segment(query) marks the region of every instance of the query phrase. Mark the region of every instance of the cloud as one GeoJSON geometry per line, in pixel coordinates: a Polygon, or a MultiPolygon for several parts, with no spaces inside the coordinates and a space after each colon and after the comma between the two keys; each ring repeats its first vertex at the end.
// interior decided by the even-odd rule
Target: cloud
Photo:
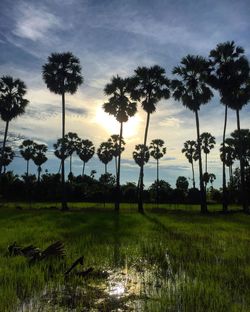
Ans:
{"type": "Polygon", "coordinates": [[[17,15],[16,24],[12,34],[22,38],[29,39],[33,41],[37,41],[48,37],[49,33],[55,29],[62,28],[62,23],[61,25],[60,19],[50,12],[49,12],[43,7],[34,6],[33,4],[29,4],[22,1],[17,8],[18,13],[17,15]]]}

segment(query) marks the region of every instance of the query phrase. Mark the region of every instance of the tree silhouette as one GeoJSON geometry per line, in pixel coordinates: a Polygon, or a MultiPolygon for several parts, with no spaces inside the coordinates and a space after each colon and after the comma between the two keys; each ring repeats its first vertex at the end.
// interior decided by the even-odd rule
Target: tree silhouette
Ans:
{"type": "Polygon", "coordinates": [[[199,160],[199,170],[201,202],[201,212],[207,212],[206,194],[203,181],[203,175],[202,164],[201,151],[200,134],[199,117],[198,112],[201,105],[209,102],[212,98],[213,94],[206,82],[209,71],[209,64],[207,60],[200,56],[195,56],[189,55],[181,60],[181,65],[174,68],[172,73],[180,76],[181,80],[173,80],[171,84],[173,91],[173,96],[175,100],[182,101],[183,105],[185,106],[195,113],[197,136],[197,148],[199,160]]]}
{"type": "MultiPolygon", "coordinates": [[[[205,132],[200,135],[201,144],[201,148],[203,151],[205,155],[205,173],[208,174],[207,157],[207,156],[214,147],[216,143],[215,138],[215,137],[210,134],[212,133],[205,132]]],[[[205,184],[205,190],[206,192],[207,183],[210,181],[206,179],[204,180],[205,184]]]]}
{"type": "MultiPolygon", "coordinates": [[[[83,79],[81,75],[81,70],[80,63],[79,59],[74,56],[70,51],[65,53],[53,53],[48,57],[48,61],[43,67],[43,78],[49,90],[54,93],[62,95],[62,144],[66,144],[64,139],[65,135],[65,93],[74,94],[77,90],[79,86],[83,83],[83,79]]],[[[64,162],[65,158],[62,153],[61,162],[62,170],[61,174],[62,190],[62,210],[68,210],[66,198],[65,187],[65,171],[64,162]]],[[[65,152],[65,148],[63,146],[61,150],[63,154],[65,152]]]]}
{"type": "Polygon", "coordinates": [[[118,165],[117,158],[119,157],[120,151],[121,150],[121,154],[124,150],[125,142],[123,138],[121,140],[121,148],[120,150],[119,148],[120,136],[115,134],[114,135],[110,135],[112,136],[107,140],[112,144],[112,149],[113,155],[115,159],[116,179],[117,178],[118,170],[118,165]]]}
{"type": "MultiPolygon", "coordinates": [[[[222,150],[225,154],[225,142],[227,122],[227,113],[228,107],[232,108],[236,110],[238,131],[240,129],[239,110],[246,104],[249,99],[249,83],[247,82],[249,75],[249,67],[247,59],[244,56],[244,48],[235,45],[234,41],[217,44],[215,49],[211,50],[210,54],[211,66],[212,71],[210,72],[208,83],[214,88],[219,91],[221,103],[225,105],[225,113],[223,135],[222,150]]],[[[223,162],[223,211],[227,211],[228,207],[227,198],[225,162],[223,162]]],[[[241,169],[242,187],[242,197],[244,209],[246,208],[244,197],[244,187],[245,183],[244,178],[244,170],[241,169]]],[[[221,157],[225,160],[225,155],[221,157]]],[[[243,166],[241,162],[241,168],[243,169],[243,166]]]]}
{"type": "Polygon", "coordinates": [[[112,161],[113,156],[112,149],[112,144],[109,142],[102,142],[99,147],[97,151],[97,154],[100,161],[104,164],[105,168],[105,174],[107,174],[107,164],[111,161],[112,161]]]}
{"type": "MultiPolygon", "coordinates": [[[[147,141],[150,118],[151,114],[156,111],[156,104],[162,99],[168,99],[170,95],[169,86],[170,83],[168,79],[165,74],[165,70],[159,66],[157,65],[148,68],[146,67],[138,67],[135,71],[135,76],[131,80],[131,97],[135,100],[140,102],[144,111],[147,113],[147,119],[145,128],[144,139],[144,145],[147,146],[147,141]]],[[[138,211],[143,213],[143,187],[144,165],[142,165],[140,170],[139,183],[138,211]]],[[[146,149],[142,149],[142,151],[146,151],[146,149]]]]}
{"type": "Polygon", "coordinates": [[[182,154],[183,152],[191,165],[192,169],[192,176],[193,188],[195,188],[195,183],[194,166],[193,161],[196,160],[194,161],[198,160],[197,147],[197,142],[193,140],[186,140],[188,141],[184,142],[184,147],[182,150],[182,154]]]}
{"type": "Polygon", "coordinates": [[[234,140],[233,138],[226,138],[224,141],[224,145],[222,142],[220,149],[220,156],[221,160],[224,164],[226,166],[229,168],[229,180],[232,181],[233,175],[233,171],[232,167],[236,159],[235,151],[234,140]]]}
{"type": "MultiPolygon", "coordinates": [[[[69,151],[70,150],[66,149],[66,144],[63,144],[63,140],[61,137],[60,140],[59,138],[55,144],[53,144],[54,149],[55,149],[54,153],[56,157],[60,159],[60,167],[59,172],[60,172],[63,160],[65,161],[66,158],[69,157],[69,151]]],[[[62,180],[62,176],[61,174],[61,178],[62,180]]]]}
{"type": "Polygon", "coordinates": [[[80,159],[83,161],[82,176],[84,176],[85,166],[88,161],[92,158],[95,152],[95,148],[93,144],[90,140],[86,139],[82,139],[77,146],[76,152],[80,159]]]}
{"type": "MultiPolygon", "coordinates": [[[[24,114],[26,106],[30,102],[24,98],[26,91],[26,86],[23,81],[19,80],[20,79],[15,79],[9,76],[3,76],[0,80],[0,115],[2,120],[6,123],[5,127],[4,138],[1,153],[3,159],[3,154],[5,150],[6,143],[9,126],[10,121],[19,116],[24,114]]],[[[2,172],[2,164],[0,164],[0,176],[2,172]]]]}
{"type": "Polygon", "coordinates": [[[1,164],[4,169],[3,172],[5,175],[6,171],[6,167],[13,161],[15,154],[11,147],[5,146],[5,149],[3,153],[2,152],[1,150],[0,166],[1,164]]]}
{"type": "Polygon", "coordinates": [[[68,132],[65,136],[65,148],[67,151],[68,156],[69,154],[70,160],[70,170],[69,177],[71,177],[73,175],[72,170],[72,159],[73,153],[77,151],[79,143],[80,143],[80,139],[77,134],[72,132],[68,132]]]}
{"type": "MultiPolygon", "coordinates": [[[[155,139],[153,140],[152,140],[149,147],[150,153],[150,154],[157,162],[157,177],[156,181],[158,184],[159,180],[159,159],[163,157],[166,153],[166,147],[164,147],[164,141],[160,139],[155,139]]],[[[157,205],[159,202],[159,193],[157,189],[157,205]]]]}
{"type": "Polygon", "coordinates": [[[103,107],[105,112],[113,115],[120,124],[120,128],[118,153],[118,157],[117,176],[116,183],[117,193],[115,205],[115,210],[119,212],[120,200],[120,177],[121,155],[122,149],[123,127],[123,123],[128,121],[129,117],[134,116],[137,110],[136,106],[136,102],[132,102],[130,99],[130,88],[129,90],[130,78],[123,79],[117,75],[111,79],[111,83],[107,84],[104,89],[104,93],[108,96],[111,96],[108,101],[109,102],[104,103],[103,107]]]}
{"type": "Polygon", "coordinates": [[[39,184],[40,182],[40,176],[42,169],[41,167],[43,163],[45,163],[47,160],[46,154],[47,150],[47,146],[44,144],[40,144],[34,143],[34,152],[32,156],[32,159],[37,167],[38,173],[38,177],[37,179],[39,184]]]}
{"type": "MultiPolygon", "coordinates": [[[[142,144],[139,144],[135,146],[135,150],[133,152],[133,158],[135,162],[140,168],[141,169],[149,160],[150,156],[149,149],[146,145],[142,144]]],[[[142,191],[141,190],[141,184],[144,182],[140,180],[138,182],[138,192],[142,191]]],[[[143,213],[143,210],[140,210],[141,213],[143,213]]],[[[143,191],[143,187],[142,185],[142,189],[143,191]]],[[[141,196],[140,194],[137,195],[141,196]]]]}
{"type": "Polygon", "coordinates": [[[26,176],[30,175],[29,174],[29,162],[32,158],[34,153],[34,142],[31,140],[27,139],[26,141],[25,139],[19,147],[21,156],[25,159],[27,163],[26,168],[26,176]]]}
{"type": "Polygon", "coordinates": [[[183,176],[179,176],[176,181],[176,188],[180,190],[185,194],[187,194],[189,184],[187,178],[183,176]]]}

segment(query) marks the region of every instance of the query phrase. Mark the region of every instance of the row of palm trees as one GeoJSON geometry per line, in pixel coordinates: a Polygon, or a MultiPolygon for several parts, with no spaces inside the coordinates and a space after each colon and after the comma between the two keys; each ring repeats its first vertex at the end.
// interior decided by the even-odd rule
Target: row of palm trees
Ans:
{"type": "MultiPolygon", "coordinates": [[[[116,76],[104,87],[104,94],[110,97],[103,107],[106,112],[114,116],[120,124],[118,151],[122,150],[123,125],[137,112],[137,103],[140,103],[146,114],[146,122],[143,143],[138,148],[140,172],[138,184],[139,193],[138,202],[138,211],[143,213],[143,191],[144,165],[148,156],[147,149],[147,141],[151,114],[156,111],[156,106],[160,100],[169,98],[171,94],[175,100],[180,102],[194,113],[195,117],[197,137],[197,156],[199,164],[199,172],[201,203],[201,212],[207,212],[206,194],[203,176],[199,112],[201,106],[211,101],[213,95],[212,88],[219,91],[221,104],[225,105],[225,115],[223,137],[223,153],[225,153],[225,140],[228,108],[236,110],[237,128],[240,134],[240,118],[239,113],[243,106],[247,104],[250,98],[250,84],[249,80],[250,66],[244,54],[243,48],[236,46],[234,42],[225,42],[216,46],[209,54],[209,59],[199,56],[189,55],[183,58],[178,66],[174,68],[172,72],[177,78],[171,80],[166,77],[165,69],[157,65],[150,67],[138,67],[134,72],[134,76],[127,78],[116,76]]],[[[67,210],[67,205],[65,191],[65,93],[74,94],[83,82],[81,71],[80,61],[71,53],[52,53],[43,67],[43,78],[49,90],[62,96],[62,118],[61,161],[62,201],[62,210],[67,210]]],[[[18,79],[16,80],[10,77],[2,77],[0,83],[0,109],[1,117],[6,123],[2,152],[4,153],[9,123],[12,119],[23,113],[28,102],[24,97],[26,90],[24,83],[18,79]]],[[[248,210],[245,194],[245,182],[242,141],[239,136],[240,145],[239,149],[241,180],[241,198],[244,210],[248,210]]],[[[117,157],[117,177],[116,181],[117,197],[114,208],[119,212],[120,196],[120,177],[121,151],[117,157]]],[[[227,211],[227,202],[225,176],[225,165],[223,161],[223,209],[227,211]]],[[[3,172],[1,164],[0,172],[3,172]]]]}

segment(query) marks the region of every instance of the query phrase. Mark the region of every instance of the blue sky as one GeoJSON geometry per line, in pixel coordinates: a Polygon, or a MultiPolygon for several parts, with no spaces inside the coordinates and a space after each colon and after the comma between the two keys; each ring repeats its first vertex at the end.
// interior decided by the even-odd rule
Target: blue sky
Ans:
{"type": "MultiPolygon", "coordinates": [[[[0,0],[0,75],[12,75],[21,79],[27,84],[28,90],[27,97],[30,101],[26,114],[10,123],[10,137],[30,138],[47,144],[52,152],[52,145],[61,134],[61,99],[47,90],[41,76],[41,68],[51,52],[72,51],[81,61],[84,83],[75,95],[66,97],[67,106],[66,131],[77,132],[80,137],[92,140],[96,147],[111,135],[118,132],[119,126],[115,120],[102,112],[102,104],[107,100],[103,93],[103,88],[113,75],[127,76],[133,74],[133,70],[138,66],[149,66],[158,64],[165,68],[167,75],[170,79],[172,70],[186,54],[199,54],[207,57],[209,52],[218,43],[231,40],[244,47],[248,57],[250,56],[249,25],[250,7],[249,1],[174,1],[170,0],[140,1],[97,0],[87,1],[83,0],[17,1],[0,0]]],[[[157,137],[166,141],[167,154],[161,161],[161,178],[174,185],[178,176],[192,177],[189,164],[181,152],[183,141],[196,138],[194,114],[172,99],[158,103],[157,111],[152,115],[149,133],[149,142],[157,137]]],[[[125,128],[126,149],[123,154],[122,167],[122,181],[136,181],[138,177],[138,169],[132,158],[133,146],[142,142],[146,116],[138,105],[138,113],[125,128]]],[[[213,101],[201,108],[200,115],[201,132],[207,131],[216,136],[217,142],[221,142],[223,124],[224,108],[219,102],[218,96],[215,91],[213,101]]],[[[221,165],[218,155],[219,143],[209,156],[209,172],[214,172],[217,177],[215,185],[219,187],[221,182],[221,165]]],[[[155,163],[152,158],[146,168],[145,175],[146,185],[150,185],[155,178],[155,163]]],[[[93,169],[97,171],[97,176],[104,172],[103,165],[94,157],[85,168],[87,174],[93,169]]],[[[52,153],[48,153],[49,160],[43,168],[55,173],[58,169],[59,163],[52,153]]],[[[249,128],[250,105],[241,110],[241,128],[249,128]]],[[[17,158],[9,168],[18,173],[23,173],[25,169],[24,161],[17,158]]],[[[229,111],[228,134],[236,128],[235,112],[229,111]]],[[[80,173],[81,163],[75,156],[73,169],[75,174],[80,173]]],[[[114,172],[114,163],[109,165],[109,171],[114,172]]],[[[4,123],[0,121],[0,132],[4,130],[4,123]]]]}

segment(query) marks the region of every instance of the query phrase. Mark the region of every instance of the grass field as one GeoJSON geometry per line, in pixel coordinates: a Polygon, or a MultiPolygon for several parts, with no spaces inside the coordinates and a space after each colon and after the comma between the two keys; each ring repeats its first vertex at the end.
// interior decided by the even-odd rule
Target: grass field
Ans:
{"type": "Polygon", "coordinates": [[[237,212],[224,215],[217,212],[221,207],[209,207],[212,212],[205,216],[199,214],[199,207],[179,205],[153,207],[147,204],[145,216],[138,214],[134,205],[124,204],[119,215],[112,212],[113,205],[85,204],[80,203],[70,204],[72,211],[65,213],[58,211],[59,205],[43,204],[35,203],[32,207],[22,204],[9,203],[0,207],[0,311],[130,311],[250,311],[250,216],[237,212]],[[44,248],[56,240],[64,241],[66,253],[65,259],[59,260],[55,259],[29,264],[27,259],[21,256],[11,257],[7,256],[7,246],[15,241],[22,246],[32,244],[44,248]],[[84,254],[84,268],[93,267],[94,272],[85,277],[79,277],[72,274],[65,280],[64,273],[74,260],[84,254]]]}

